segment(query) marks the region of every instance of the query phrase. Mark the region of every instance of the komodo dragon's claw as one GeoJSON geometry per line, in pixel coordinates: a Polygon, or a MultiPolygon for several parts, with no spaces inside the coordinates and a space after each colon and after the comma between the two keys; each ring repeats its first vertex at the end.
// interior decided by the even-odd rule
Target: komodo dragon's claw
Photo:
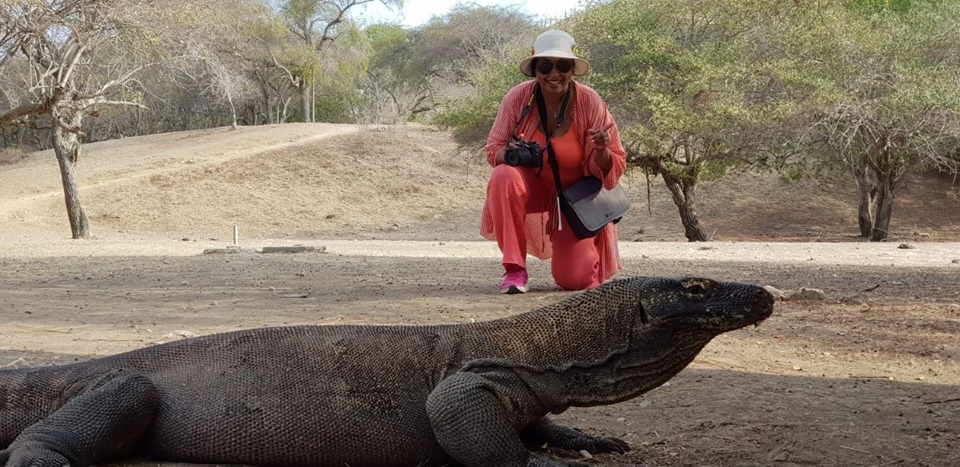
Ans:
{"type": "Polygon", "coordinates": [[[544,431],[544,433],[549,435],[546,439],[548,446],[575,451],[585,451],[591,454],[610,453],[624,453],[631,450],[630,446],[624,441],[617,438],[592,436],[584,433],[579,429],[557,425],[546,421],[541,427],[544,431]]]}
{"type": "Polygon", "coordinates": [[[597,451],[587,450],[593,454],[607,452],[612,452],[621,454],[630,451],[631,447],[623,440],[616,438],[608,437],[610,438],[596,438],[594,441],[597,451]]]}
{"type": "Polygon", "coordinates": [[[571,428],[575,433],[574,437],[570,441],[574,441],[581,445],[576,447],[577,450],[585,450],[591,454],[605,453],[610,452],[622,454],[631,450],[629,444],[619,438],[609,437],[602,437],[587,435],[577,428],[571,428]]]}

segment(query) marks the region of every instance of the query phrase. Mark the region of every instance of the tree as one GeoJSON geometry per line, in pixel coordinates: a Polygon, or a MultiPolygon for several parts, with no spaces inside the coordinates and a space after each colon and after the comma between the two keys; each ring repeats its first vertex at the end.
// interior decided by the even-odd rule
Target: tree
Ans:
{"type": "MultiPolygon", "coordinates": [[[[336,40],[343,33],[353,28],[347,14],[358,6],[369,3],[375,0],[273,0],[281,13],[287,28],[295,37],[313,53],[308,55],[303,55],[290,67],[286,67],[286,75],[291,85],[296,88],[301,98],[301,117],[304,122],[313,122],[313,87],[320,63],[316,55],[325,47],[336,40]]],[[[402,7],[402,0],[379,0],[388,7],[402,7]]]]}
{"type": "Polygon", "coordinates": [[[760,165],[781,142],[780,122],[809,84],[797,70],[795,62],[767,41],[769,32],[789,21],[798,6],[773,0],[749,2],[718,0],[679,3],[667,0],[620,0],[607,4],[597,4],[572,20],[574,34],[594,71],[586,78],[611,105],[628,153],[628,162],[662,177],[677,207],[688,241],[708,241],[697,212],[697,185],[701,180],[720,177],[735,165],[760,165]]]}
{"type": "MultiPolygon", "coordinates": [[[[124,91],[136,85],[136,75],[150,63],[123,60],[118,52],[124,49],[123,44],[143,38],[143,31],[130,25],[125,19],[126,13],[151,8],[150,3],[121,0],[8,0],[0,6],[0,21],[8,45],[2,58],[4,62],[15,59],[21,59],[30,70],[29,87],[22,97],[23,101],[0,115],[0,127],[37,115],[48,117],[53,125],[53,146],[60,169],[69,221],[73,239],[90,237],[89,222],[82,205],[76,183],[76,165],[80,157],[80,139],[83,119],[105,106],[118,105],[140,105],[123,97],[124,91]]],[[[143,56],[149,58],[149,49],[143,56]]]]}
{"type": "Polygon", "coordinates": [[[477,62],[487,56],[506,58],[512,46],[524,44],[528,49],[538,28],[534,26],[534,16],[524,12],[517,6],[481,6],[474,4],[462,4],[455,7],[445,15],[433,18],[418,30],[417,51],[424,68],[441,75],[446,79],[458,80],[462,73],[476,66],[477,62]]]}
{"type": "MultiPolygon", "coordinates": [[[[229,80],[237,63],[238,39],[249,42],[250,38],[242,34],[244,21],[263,13],[262,6],[250,0],[212,0],[171,3],[163,1],[109,0],[5,0],[0,6],[0,64],[4,70],[4,99],[0,102],[0,127],[45,121],[51,127],[50,136],[61,174],[72,238],[90,237],[90,227],[76,184],[76,168],[81,156],[81,141],[94,126],[87,123],[87,117],[108,116],[116,121],[122,114],[111,109],[133,107],[141,111],[152,94],[144,86],[145,82],[162,91],[165,99],[176,102],[178,97],[170,91],[182,85],[193,70],[201,70],[212,95],[225,96],[230,103],[242,84],[229,80]],[[20,83],[6,81],[14,72],[20,83]],[[147,68],[154,72],[145,76],[147,68]]],[[[190,116],[181,115],[171,120],[183,125],[189,124],[190,116]]],[[[180,99],[182,103],[198,99],[180,99]]]]}
{"type": "Polygon", "coordinates": [[[376,123],[395,123],[432,107],[431,75],[428,70],[423,69],[417,53],[416,35],[399,25],[385,24],[377,24],[366,28],[364,32],[368,38],[370,58],[362,85],[368,108],[369,120],[376,123]]]}
{"type": "Polygon", "coordinates": [[[452,129],[455,140],[462,146],[473,147],[482,146],[492,125],[502,98],[509,89],[526,79],[519,71],[518,63],[530,53],[530,46],[542,29],[534,24],[534,18],[510,7],[493,7],[463,6],[442,17],[436,18],[422,28],[422,56],[430,70],[449,86],[439,92],[433,123],[452,129]]]}
{"type": "Polygon", "coordinates": [[[334,42],[323,48],[318,55],[320,65],[311,80],[313,111],[315,121],[339,123],[371,122],[365,113],[364,104],[364,79],[370,59],[369,41],[364,32],[358,29],[351,29],[343,34],[334,42]]]}
{"type": "Polygon", "coordinates": [[[259,40],[261,31],[270,29],[276,18],[259,0],[208,0],[194,5],[188,10],[166,9],[162,22],[166,29],[175,31],[179,47],[183,52],[168,64],[172,74],[183,74],[188,80],[198,84],[200,96],[207,97],[216,102],[224,101],[229,111],[232,128],[238,127],[238,104],[254,100],[257,93],[255,84],[251,77],[255,72],[257,62],[253,59],[263,48],[259,40]]]}
{"type": "Polygon", "coordinates": [[[806,73],[818,76],[828,84],[815,105],[802,113],[801,120],[807,119],[809,131],[802,142],[827,162],[838,160],[852,172],[859,191],[858,222],[861,236],[877,242],[888,238],[895,199],[909,174],[934,169],[957,173],[960,162],[957,156],[960,145],[960,42],[960,4],[956,2],[928,2],[859,0],[836,4],[826,4],[806,18],[805,29],[817,47],[796,51],[815,57],[806,73]]]}
{"type": "Polygon", "coordinates": [[[497,113],[501,100],[508,90],[524,79],[518,68],[518,63],[529,54],[531,39],[523,45],[515,45],[507,47],[503,55],[489,54],[483,56],[472,69],[466,70],[464,78],[469,90],[463,92],[463,96],[444,102],[432,120],[440,126],[452,129],[453,136],[459,145],[467,147],[480,147],[484,145],[497,113]]]}
{"type": "MultiPolygon", "coordinates": [[[[410,31],[396,25],[373,25],[366,30],[370,39],[372,54],[367,76],[368,85],[365,89],[373,104],[381,106],[381,111],[392,113],[387,118],[393,121],[414,119],[426,114],[431,114],[447,100],[460,98],[471,94],[475,89],[471,83],[471,73],[490,58],[497,60],[506,58],[507,51],[518,41],[528,38],[533,30],[531,15],[519,11],[518,7],[459,5],[443,16],[435,16],[426,24],[410,31]],[[390,108],[382,108],[385,102],[390,102],[390,108]]],[[[515,81],[522,77],[516,72],[510,77],[515,81]]]]}

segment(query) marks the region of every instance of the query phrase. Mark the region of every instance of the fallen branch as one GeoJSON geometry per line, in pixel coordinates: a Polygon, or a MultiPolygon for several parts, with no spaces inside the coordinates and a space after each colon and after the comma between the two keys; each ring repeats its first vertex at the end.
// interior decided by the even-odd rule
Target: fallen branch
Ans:
{"type": "Polygon", "coordinates": [[[923,404],[939,404],[943,403],[960,402],[960,398],[952,398],[948,399],[928,401],[923,402],[923,404]]]}
{"type": "Polygon", "coordinates": [[[870,452],[863,450],[855,448],[845,446],[841,445],[840,448],[845,449],[856,452],[866,454],[871,454],[870,452]]]}

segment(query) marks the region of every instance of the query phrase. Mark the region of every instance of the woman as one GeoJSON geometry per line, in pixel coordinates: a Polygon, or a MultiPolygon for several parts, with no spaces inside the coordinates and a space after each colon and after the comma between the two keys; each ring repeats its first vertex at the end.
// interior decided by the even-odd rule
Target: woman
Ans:
{"type": "Polygon", "coordinates": [[[610,223],[596,237],[579,240],[558,216],[556,188],[553,173],[547,161],[547,150],[543,151],[541,168],[516,166],[505,163],[506,150],[515,146],[515,140],[534,141],[543,149],[547,140],[541,128],[541,114],[546,115],[546,124],[558,162],[562,186],[566,187],[584,177],[594,177],[601,180],[605,188],[612,190],[625,170],[625,155],[616,126],[604,102],[593,89],[574,81],[574,76],[584,76],[589,70],[589,63],[575,54],[573,37],[563,31],[551,30],[540,35],[534,43],[533,55],[520,62],[520,72],[532,79],[515,86],[504,97],[485,148],[488,161],[494,168],[488,185],[480,232],[487,239],[496,240],[503,254],[504,275],[500,287],[502,293],[525,293],[527,288],[526,254],[531,254],[541,259],[552,258],[551,267],[555,283],[562,289],[577,290],[593,288],[614,275],[620,268],[615,225],[610,223]],[[533,99],[538,88],[543,100],[533,99]],[[543,102],[545,109],[541,110],[537,101],[543,102]]]}

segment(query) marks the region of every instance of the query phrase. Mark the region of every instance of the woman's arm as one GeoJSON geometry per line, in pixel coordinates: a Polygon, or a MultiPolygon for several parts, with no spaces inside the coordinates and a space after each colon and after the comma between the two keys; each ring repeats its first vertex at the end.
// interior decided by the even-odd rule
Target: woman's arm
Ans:
{"type": "Polygon", "coordinates": [[[532,91],[532,87],[535,82],[531,80],[516,86],[506,93],[502,101],[493,125],[490,130],[485,148],[488,163],[493,166],[503,162],[503,155],[508,144],[511,140],[512,132],[515,126],[524,106],[532,91]]]}
{"type": "Polygon", "coordinates": [[[608,110],[604,101],[589,87],[578,84],[578,113],[581,117],[578,125],[582,124],[585,154],[584,176],[593,176],[601,180],[605,188],[612,189],[626,170],[626,157],[616,124],[608,110]]]}

